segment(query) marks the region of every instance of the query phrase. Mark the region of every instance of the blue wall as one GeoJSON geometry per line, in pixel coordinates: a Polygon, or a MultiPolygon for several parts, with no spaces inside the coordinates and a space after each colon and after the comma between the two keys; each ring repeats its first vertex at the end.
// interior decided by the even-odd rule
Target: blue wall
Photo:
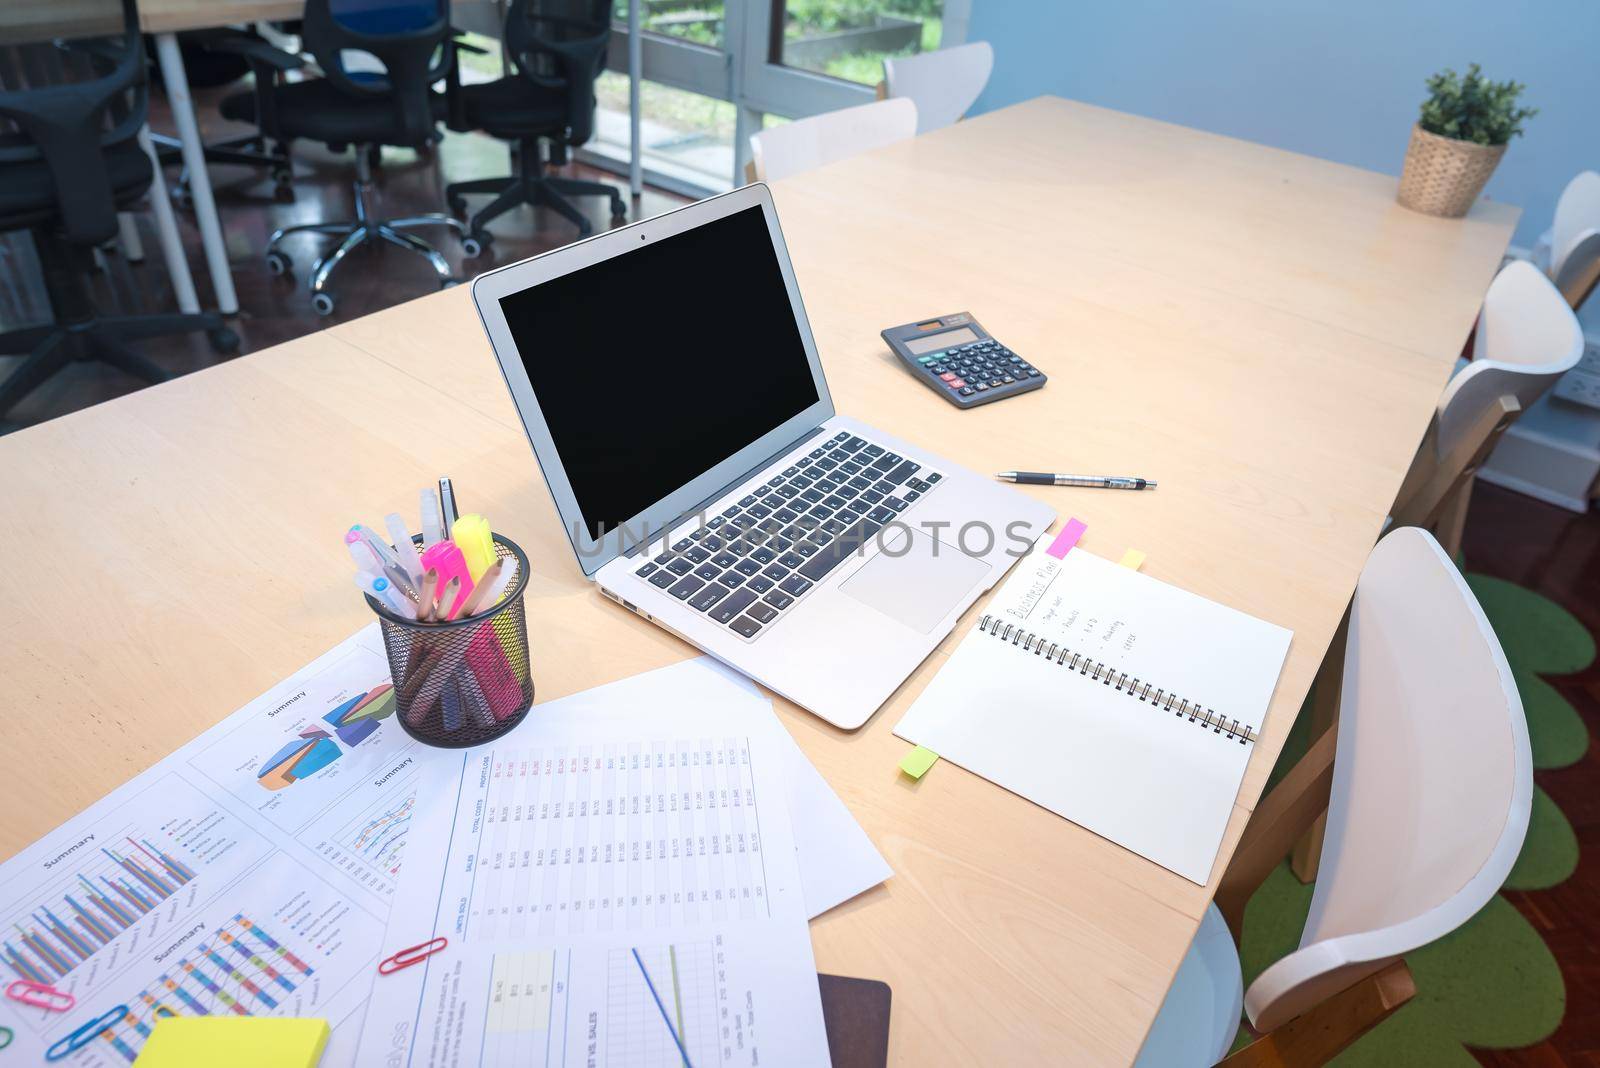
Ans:
{"type": "Polygon", "coordinates": [[[1486,193],[1525,209],[1516,241],[1528,247],[1550,222],[1556,198],[1566,182],[1582,168],[1600,169],[1600,0],[1104,0],[974,0],[968,40],[989,40],[996,51],[995,72],[974,113],[1049,93],[1397,175],[1430,72],[1480,62],[1487,76],[1526,83],[1525,102],[1540,109],[1524,137],[1513,140],[1486,193]]]}

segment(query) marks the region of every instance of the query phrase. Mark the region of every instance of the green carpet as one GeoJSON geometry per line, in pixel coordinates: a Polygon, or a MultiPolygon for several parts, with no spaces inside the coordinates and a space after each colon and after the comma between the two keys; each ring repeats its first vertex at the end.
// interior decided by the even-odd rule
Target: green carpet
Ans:
{"type": "MultiPolygon", "coordinates": [[[[1497,894],[1474,918],[1447,937],[1406,955],[1419,992],[1414,1000],[1345,1051],[1334,1064],[1359,1067],[1407,1064],[1476,1066],[1468,1047],[1507,1050],[1540,1042],[1556,1030],[1565,1012],[1566,992],[1560,968],[1540,936],[1509,901],[1497,894]]],[[[1588,668],[1596,654],[1594,639],[1576,618],[1550,600],[1508,582],[1479,575],[1466,576],[1503,646],[1525,708],[1535,769],[1554,769],[1572,765],[1588,751],[1589,734],[1579,714],[1542,675],[1567,674],[1588,668]]],[[[1267,967],[1297,948],[1314,888],[1300,884],[1285,863],[1274,871],[1247,906],[1240,953],[1246,987],[1267,967]]],[[[1536,786],[1526,841],[1505,885],[1508,890],[1539,891],[1564,882],[1576,868],[1580,849],[1570,823],[1547,793],[1536,786]]],[[[1308,748],[1309,698],[1268,781],[1274,785],[1308,748]]],[[[1234,1048],[1251,1041],[1243,1028],[1234,1048]]]]}
{"type": "MultiPolygon", "coordinates": [[[[1505,1049],[1537,1043],[1550,1035],[1559,1024],[1565,1010],[1565,988],[1558,965],[1536,931],[1508,901],[1497,895],[1471,920],[1450,935],[1406,956],[1418,990],[1416,998],[1341,1054],[1333,1063],[1342,1066],[1430,1065],[1477,1064],[1464,1046],[1505,1049]]],[[[1244,980],[1247,986],[1270,964],[1296,948],[1312,896],[1312,887],[1300,884],[1285,864],[1276,869],[1248,905],[1240,954],[1244,980]]],[[[1249,1038],[1242,1033],[1236,1045],[1248,1044],[1249,1038]]]]}
{"type": "Polygon", "coordinates": [[[1595,640],[1577,619],[1550,599],[1509,582],[1477,574],[1468,574],[1466,578],[1501,642],[1507,658],[1514,668],[1545,674],[1568,674],[1583,670],[1594,661],[1596,654],[1595,640]]]}
{"type": "Polygon", "coordinates": [[[1568,820],[1547,793],[1535,785],[1529,827],[1523,848],[1503,886],[1508,889],[1529,891],[1547,889],[1565,881],[1575,871],[1579,857],[1579,848],[1576,836],[1568,820]]]}

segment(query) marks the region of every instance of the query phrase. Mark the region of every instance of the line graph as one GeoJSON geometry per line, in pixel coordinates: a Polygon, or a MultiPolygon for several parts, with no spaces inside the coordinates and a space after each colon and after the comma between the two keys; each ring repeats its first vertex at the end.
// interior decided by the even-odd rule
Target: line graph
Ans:
{"type": "Polygon", "coordinates": [[[363,808],[321,838],[315,848],[326,860],[362,885],[384,896],[392,894],[394,881],[399,871],[414,808],[414,784],[409,781],[400,784],[363,808]]]}

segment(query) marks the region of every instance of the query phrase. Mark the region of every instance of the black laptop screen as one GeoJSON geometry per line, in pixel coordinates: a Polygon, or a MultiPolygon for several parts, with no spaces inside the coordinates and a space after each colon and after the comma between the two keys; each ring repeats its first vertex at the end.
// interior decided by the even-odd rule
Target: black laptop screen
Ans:
{"type": "Polygon", "coordinates": [[[818,394],[761,207],[753,207],[502,298],[502,310],[590,534],[596,540],[818,401],[818,394]]]}

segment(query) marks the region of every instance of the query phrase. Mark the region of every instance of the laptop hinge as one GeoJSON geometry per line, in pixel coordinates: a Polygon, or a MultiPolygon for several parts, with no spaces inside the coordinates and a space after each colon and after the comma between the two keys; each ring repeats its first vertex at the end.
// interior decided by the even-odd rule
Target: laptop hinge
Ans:
{"type": "Polygon", "coordinates": [[[747,471],[704,498],[694,506],[686,510],[670,521],[650,532],[644,540],[623,551],[622,557],[633,558],[648,548],[658,537],[662,537],[690,517],[700,513],[709,504],[723,497],[735,487],[749,478],[752,473],[765,469],[784,454],[824,433],[823,426],[817,426],[799,438],[787,444],[751,467],[747,471]]]}

